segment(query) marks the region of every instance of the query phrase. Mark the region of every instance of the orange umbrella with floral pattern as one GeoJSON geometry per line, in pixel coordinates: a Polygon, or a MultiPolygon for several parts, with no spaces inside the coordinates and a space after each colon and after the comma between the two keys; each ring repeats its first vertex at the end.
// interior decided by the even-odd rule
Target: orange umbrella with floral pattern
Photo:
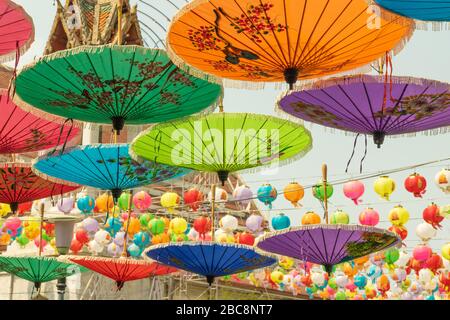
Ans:
{"type": "Polygon", "coordinates": [[[414,22],[407,23],[400,16],[397,24],[395,19],[386,21],[376,15],[365,0],[265,0],[194,0],[185,6],[174,19],[170,28],[167,41],[170,56],[177,65],[194,75],[201,76],[213,82],[221,78],[232,80],[256,83],[286,81],[292,88],[298,79],[310,79],[345,72],[368,65],[391,51],[398,52],[413,33],[414,22]]]}

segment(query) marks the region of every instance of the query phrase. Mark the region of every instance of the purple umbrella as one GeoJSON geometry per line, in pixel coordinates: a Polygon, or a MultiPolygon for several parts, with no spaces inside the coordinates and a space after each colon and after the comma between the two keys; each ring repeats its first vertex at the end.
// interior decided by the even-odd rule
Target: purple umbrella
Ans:
{"type": "Polygon", "coordinates": [[[395,135],[412,133],[450,126],[450,84],[441,82],[407,77],[388,77],[387,82],[383,76],[358,75],[349,77],[335,78],[314,83],[304,91],[295,92],[289,91],[278,103],[278,109],[291,116],[333,128],[365,135],[373,135],[375,144],[380,147],[386,135],[395,135]]]}
{"type": "Polygon", "coordinates": [[[368,255],[368,254],[386,249],[393,246],[401,246],[401,240],[397,235],[389,231],[377,228],[359,225],[334,225],[319,224],[291,228],[268,234],[262,238],[257,243],[257,247],[267,253],[291,257],[296,259],[323,265],[330,274],[334,265],[368,255]]]}

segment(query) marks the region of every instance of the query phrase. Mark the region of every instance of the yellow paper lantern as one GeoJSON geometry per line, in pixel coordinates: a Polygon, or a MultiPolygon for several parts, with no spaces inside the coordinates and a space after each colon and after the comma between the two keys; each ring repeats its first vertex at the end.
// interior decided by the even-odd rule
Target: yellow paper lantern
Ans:
{"type": "Polygon", "coordinates": [[[441,250],[442,255],[445,259],[450,261],[450,243],[446,243],[445,246],[444,244],[441,250]]]}
{"type": "Polygon", "coordinates": [[[104,193],[98,197],[97,198],[95,202],[97,208],[100,213],[106,213],[114,208],[114,201],[112,196],[107,194],[108,193],[104,193]]]}
{"type": "Polygon", "coordinates": [[[292,268],[294,264],[294,260],[288,257],[284,256],[279,259],[279,264],[283,269],[288,270],[292,268]]]}
{"type": "Polygon", "coordinates": [[[278,284],[282,282],[284,278],[284,274],[282,272],[278,271],[274,271],[270,274],[270,278],[274,283],[278,284]]]}
{"type": "Polygon", "coordinates": [[[40,229],[39,226],[30,225],[25,228],[24,229],[25,236],[30,240],[33,240],[38,237],[40,233],[40,229]]]}
{"type": "Polygon", "coordinates": [[[120,207],[116,205],[111,208],[110,207],[109,214],[111,215],[115,218],[118,218],[121,212],[121,211],[120,207]]]}
{"type": "Polygon", "coordinates": [[[387,176],[380,176],[374,183],[374,190],[380,197],[389,201],[389,198],[391,194],[395,191],[396,185],[393,179],[392,179],[387,176]]]}
{"type": "Polygon", "coordinates": [[[166,208],[169,213],[173,213],[175,208],[180,204],[180,200],[181,200],[180,196],[176,193],[172,192],[165,192],[161,197],[160,202],[162,207],[166,208]]]}
{"type": "Polygon", "coordinates": [[[301,185],[296,182],[292,182],[285,187],[283,192],[284,194],[285,199],[291,202],[294,207],[297,207],[302,206],[298,203],[304,196],[304,189],[301,185]]]}
{"type": "Polygon", "coordinates": [[[393,225],[398,226],[402,226],[408,222],[410,216],[408,211],[400,205],[398,205],[392,209],[389,213],[388,218],[393,225]]]}
{"type": "Polygon", "coordinates": [[[9,213],[11,212],[11,208],[10,208],[9,204],[0,203],[0,217],[4,217],[5,216],[9,213]]]}
{"type": "Polygon", "coordinates": [[[187,221],[183,218],[175,218],[170,221],[169,230],[176,234],[180,234],[184,233],[187,229],[188,228],[187,221]]]}

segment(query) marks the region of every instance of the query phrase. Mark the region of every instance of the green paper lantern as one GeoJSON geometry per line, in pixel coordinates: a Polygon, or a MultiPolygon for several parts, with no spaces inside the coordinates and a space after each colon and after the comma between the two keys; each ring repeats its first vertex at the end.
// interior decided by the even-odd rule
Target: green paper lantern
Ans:
{"type": "MultiPolygon", "coordinates": [[[[320,182],[313,186],[312,190],[313,196],[317,199],[321,201],[324,201],[324,195],[325,195],[323,183],[320,182]]],[[[327,199],[329,199],[332,197],[333,193],[333,186],[327,183],[326,186],[326,191],[327,199]]]]}
{"type": "MultiPolygon", "coordinates": [[[[119,206],[121,210],[125,211],[128,210],[129,201],[131,197],[130,193],[127,192],[123,192],[118,199],[118,206],[119,206]]],[[[131,208],[134,208],[133,204],[131,202],[131,208]]]]}
{"type": "Polygon", "coordinates": [[[165,228],[165,224],[164,221],[158,218],[154,218],[149,222],[148,226],[149,230],[150,231],[152,235],[158,235],[164,232],[165,228]]]}

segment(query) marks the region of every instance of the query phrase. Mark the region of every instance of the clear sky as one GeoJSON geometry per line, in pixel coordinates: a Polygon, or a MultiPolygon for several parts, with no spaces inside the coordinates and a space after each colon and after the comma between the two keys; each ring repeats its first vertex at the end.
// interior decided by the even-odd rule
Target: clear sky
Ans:
{"type": "MultiPolygon", "coordinates": [[[[282,168],[276,176],[266,176],[259,174],[245,174],[244,178],[255,193],[260,184],[268,181],[281,192],[292,179],[304,185],[315,183],[320,177],[322,163],[328,163],[329,179],[351,178],[352,174],[345,175],[345,167],[352,150],[354,137],[336,132],[332,133],[319,125],[305,126],[312,131],[314,149],[303,158],[282,168]]],[[[440,191],[434,183],[434,175],[445,166],[450,167],[450,162],[417,169],[428,181],[427,192],[423,199],[415,198],[404,189],[403,181],[413,171],[407,171],[390,175],[397,183],[397,188],[389,202],[380,199],[373,190],[373,179],[365,180],[366,192],[363,196],[364,203],[358,206],[354,205],[352,201],[344,197],[341,186],[335,186],[335,193],[331,199],[330,211],[340,208],[349,213],[352,223],[356,223],[359,214],[368,204],[380,212],[381,220],[379,226],[387,228],[390,224],[387,220],[388,211],[397,204],[402,204],[411,213],[411,219],[406,226],[409,232],[407,244],[410,249],[419,242],[414,230],[416,225],[422,221],[422,211],[433,199],[439,205],[450,205],[450,196],[440,191]]],[[[431,31],[416,31],[406,48],[394,58],[394,75],[411,76],[450,82],[450,31],[435,32],[431,31]]],[[[450,133],[440,135],[428,136],[420,134],[414,137],[387,139],[381,149],[377,149],[370,139],[367,157],[364,163],[364,173],[397,168],[450,157],[450,133]]],[[[253,91],[230,89],[225,90],[225,112],[249,112],[275,115],[274,108],[275,102],[281,91],[269,86],[265,90],[253,91]]],[[[53,0],[14,0],[25,8],[34,19],[36,31],[36,40],[29,52],[22,57],[21,64],[29,62],[42,54],[55,13],[56,7],[52,5],[53,0]]],[[[322,214],[321,206],[308,189],[303,202],[304,208],[294,210],[289,202],[285,201],[282,195],[274,202],[274,209],[267,213],[272,216],[281,211],[290,216],[293,225],[298,225],[307,208],[322,214]]],[[[450,219],[444,220],[444,228],[438,232],[436,239],[431,241],[432,248],[440,250],[443,243],[450,241],[450,219]]],[[[165,0],[146,0],[170,16],[177,11],[165,0]]],[[[363,153],[363,139],[360,139],[350,171],[357,176],[359,168],[359,160],[363,153]]],[[[159,14],[142,4],[139,8],[159,20],[164,25],[168,25],[159,14]]],[[[182,4],[184,0],[171,0],[177,4],[182,4]]],[[[146,24],[156,26],[147,19],[146,24]]],[[[161,30],[154,29],[164,37],[161,30]]]]}

